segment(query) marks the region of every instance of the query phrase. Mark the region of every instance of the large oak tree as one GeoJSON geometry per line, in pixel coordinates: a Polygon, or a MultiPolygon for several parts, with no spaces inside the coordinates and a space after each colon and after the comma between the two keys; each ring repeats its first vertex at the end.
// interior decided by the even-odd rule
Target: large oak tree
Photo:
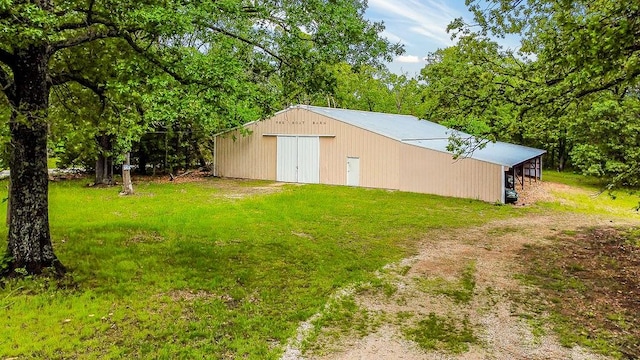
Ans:
{"type": "Polygon", "coordinates": [[[315,86],[314,71],[323,65],[345,61],[355,65],[387,59],[400,48],[380,38],[381,24],[371,23],[363,18],[366,0],[276,0],[166,1],[108,0],[0,0],[0,88],[9,105],[11,191],[10,218],[7,254],[9,266],[4,273],[11,273],[20,267],[35,275],[52,266],[60,273],[65,270],[54,253],[50,237],[48,211],[47,137],[51,90],[56,87],[73,85],[76,90],[83,88],[101,98],[110,91],[135,92],[141,87],[164,89],[164,96],[199,90],[201,98],[214,102],[221,113],[237,116],[253,112],[244,108],[236,109],[234,97],[222,95],[239,91],[244,104],[251,102],[251,94],[257,90],[251,84],[276,72],[284,88],[315,86]],[[128,56],[128,62],[100,52],[108,48],[120,48],[128,56]],[[118,76],[124,72],[128,73],[128,82],[118,76]]]}

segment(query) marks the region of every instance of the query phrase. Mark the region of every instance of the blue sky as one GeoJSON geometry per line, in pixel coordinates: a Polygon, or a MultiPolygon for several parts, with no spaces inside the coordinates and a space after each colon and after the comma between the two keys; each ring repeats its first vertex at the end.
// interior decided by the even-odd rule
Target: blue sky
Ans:
{"type": "Polygon", "coordinates": [[[399,42],[405,45],[405,54],[396,58],[389,66],[390,70],[396,73],[407,73],[412,76],[418,73],[425,64],[424,58],[431,52],[454,44],[446,30],[450,22],[456,18],[461,17],[470,22],[473,16],[467,9],[463,0],[368,0],[368,9],[366,13],[369,19],[375,21],[383,21],[387,29],[381,34],[393,42],[399,42]]]}

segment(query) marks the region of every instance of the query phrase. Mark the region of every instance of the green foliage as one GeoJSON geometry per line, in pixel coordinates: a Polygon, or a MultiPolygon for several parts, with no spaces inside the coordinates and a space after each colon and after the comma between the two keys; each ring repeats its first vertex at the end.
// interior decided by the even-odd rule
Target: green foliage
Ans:
{"type": "Polygon", "coordinates": [[[555,182],[570,185],[577,188],[572,191],[551,190],[553,194],[561,202],[545,203],[541,205],[546,208],[564,212],[568,211],[591,215],[601,215],[612,216],[631,219],[639,219],[637,190],[631,189],[615,189],[607,190],[607,183],[601,178],[586,176],[579,174],[552,172],[548,172],[543,175],[544,181],[555,182]]]}
{"type": "MultiPolygon", "coordinates": [[[[50,191],[50,217],[53,242],[60,260],[72,270],[74,287],[49,284],[46,291],[28,287],[30,282],[6,281],[0,292],[4,315],[0,335],[0,351],[3,355],[41,358],[72,357],[134,358],[193,357],[272,359],[278,358],[287,339],[293,336],[300,322],[321,311],[335,291],[355,283],[373,282],[378,268],[411,254],[428,229],[471,226],[495,219],[516,216],[527,210],[497,206],[477,201],[372,189],[314,185],[274,187],[270,193],[256,192],[253,188],[270,189],[269,182],[219,180],[212,179],[196,183],[136,183],[136,196],[120,197],[117,190],[106,188],[86,188],[89,180],[53,182],[50,191]]],[[[357,319],[365,315],[345,305],[345,317],[351,312],[357,319]]],[[[0,236],[8,230],[0,225],[0,236]]]]}
{"type": "Polygon", "coordinates": [[[460,325],[453,317],[443,317],[439,316],[434,313],[430,313],[426,319],[422,319],[413,327],[404,330],[404,334],[410,339],[416,342],[423,348],[427,350],[445,350],[455,354],[462,353],[468,351],[469,345],[478,342],[477,338],[474,334],[470,323],[468,317],[464,316],[460,325]]]}
{"type": "Polygon", "coordinates": [[[486,1],[468,1],[478,27],[469,26],[461,19],[454,21],[449,27],[459,39],[456,46],[436,52],[422,73],[430,100],[428,110],[458,128],[490,140],[506,140],[546,148],[548,153],[546,162],[562,170],[572,163],[584,173],[604,178],[614,187],[636,186],[639,177],[638,138],[640,99],[639,95],[640,53],[637,41],[640,36],[640,25],[636,20],[640,14],[640,5],[612,0],[584,1],[532,0],[528,1],[492,0],[486,1]],[[500,49],[491,38],[516,34],[521,37],[520,49],[500,49]]]}
{"type": "Polygon", "coordinates": [[[511,75],[523,65],[509,53],[502,52],[495,42],[474,36],[461,38],[457,46],[439,50],[429,56],[430,62],[422,69],[420,79],[426,83],[424,96],[426,103],[426,117],[455,129],[492,140],[512,140],[520,130],[515,120],[517,100],[515,87],[517,79],[511,75]]]}
{"type": "Polygon", "coordinates": [[[637,305],[635,293],[637,286],[637,278],[633,275],[638,267],[636,255],[638,248],[628,239],[638,232],[636,228],[620,230],[608,228],[593,228],[561,233],[558,237],[551,239],[553,245],[539,246],[530,246],[521,253],[525,272],[516,276],[530,288],[521,301],[527,305],[528,310],[535,312],[534,319],[549,319],[563,346],[573,346],[577,344],[590,347],[598,352],[618,358],[636,358],[640,352],[638,341],[640,334],[637,330],[637,305]]]}
{"type": "Polygon", "coordinates": [[[640,97],[621,97],[607,94],[593,95],[593,100],[572,129],[576,137],[585,141],[575,145],[571,153],[573,164],[585,174],[610,179],[613,185],[625,187],[638,187],[640,183],[640,171],[637,166],[640,162],[640,97]]]}
{"type": "Polygon", "coordinates": [[[332,106],[349,109],[399,114],[409,114],[422,117],[421,102],[421,86],[417,80],[404,75],[395,75],[385,68],[383,69],[370,66],[364,66],[354,67],[346,63],[341,63],[333,66],[331,75],[335,81],[331,92],[324,98],[319,97],[312,102],[316,105],[323,106],[332,106]]]}
{"type": "MultiPolygon", "coordinates": [[[[366,1],[325,2],[327,1],[285,1],[276,3],[244,4],[233,1],[206,3],[158,2],[142,3],[129,1],[116,3],[71,1],[44,5],[16,2],[5,3],[0,16],[1,77],[3,92],[12,95],[12,72],[18,51],[42,44],[48,46],[48,74],[52,83],[50,114],[53,146],[64,164],[90,164],[97,154],[108,156],[119,155],[130,150],[133,143],[152,128],[173,128],[175,123],[186,123],[202,132],[215,133],[265,116],[287,104],[286,93],[297,89],[309,94],[326,90],[325,75],[315,71],[339,62],[360,66],[366,64],[378,65],[403,49],[379,37],[383,25],[365,20],[366,1]],[[102,135],[113,136],[113,148],[100,148],[94,138],[102,135]]],[[[5,120],[10,114],[0,113],[5,120]]]]}
{"type": "Polygon", "coordinates": [[[109,183],[110,165],[120,155],[131,150],[133,143],[154,127],[172,128],[174,123],[186,123],[196,130],[213,133],[261,117],[291,98],[291,92],[317,93],[324,89],[326,81],[317,81],[317,70],[343,61],[355,66],[380,64],[403,49],[380,37],[384,25],[365,20],[366,0],[312,1],[285,0],[276,2],[216,1],[86,1],[82,0],[30,2],[19,0],[1,3],[0,16],[0,103],[9,103],[10,111],[0,111],[14,126],[11,133],[12,140],[18,144],[11,161],[14,183],[38,194],[35,206],[13,203],[13,226],[39,227],[36,231],[20,229],[10,231],[10,244],[17,243],[17,233],[33,235],[22,239],[28,246],[9,246],[18,262],[32,263],[34,272],[56,260],[51,250],[44,257],[27,249],[50,249],[47,213],[46,181],[43,164],[47,161],[45,131],[52,136],[51,143],[62,163],[90,163],[89,158],[96,158],[96,181],[109,183]]]}

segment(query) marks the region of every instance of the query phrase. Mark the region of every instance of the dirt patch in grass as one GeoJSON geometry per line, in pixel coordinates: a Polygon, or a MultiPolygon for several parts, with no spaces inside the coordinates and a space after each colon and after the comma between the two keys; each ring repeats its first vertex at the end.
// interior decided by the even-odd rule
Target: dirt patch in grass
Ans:
{"type": "Polygon", "coordinates": [[[559,193],[578,194],[585,194],[594,195],[585,189],[583,189],[574,187],[564,184],[542,181],[535,181],[530,183],[526,179],[524,189],[519,185],[515,186],[518,193],[518,200],[515,205],[518,206],[528,206],[533,205],[539,202],[546,202],[559,201],[562,203],[563,201],[556,198],[553,194],[557,192],[559,193]]]}
{"type": "Polygon", "coordinates": [[[199,300],[204,300],[221,299],[222,296],[209,292],[201,290],[180,289],[178,290],[173,290],[166,292],[155,295],[160,298],[166,297],[173,302],[183,302],[190,303],[199,300]]]}
{"type": "MultiPolygon", "coordinates": [[[[249,196],[269,194],[281,191],[285,183],[261,180],[226,178],[218,178],[211,176],[210,172],[194,171],[185,175],[179,174],[171,180],[170,175],[142,176],[138,175],[133,177],[133,183],[140,182],[160,184],[205,183],[210,186],[221,191],[211,196],[229,199],[242,199],[249,196]]],[[[293,184],[296,185],[304,185],[302,184],[293,184]]]]}
{"type": "MultiPolygon", "coordinates": [[[[525,271],[531,260],[521,257],[524,249],[542,248],[554,252],[558,234],[577,234],[581,227],[609,228],[613,220],[569,214],[535,215],[493,222],[477,228],[453,230],[435,230],[430,232],[415,256],[387,266],[379,274],[377,283],[360,285],[355,294],[355,300],[360,310],[380,314],[386,319],[385,324],[369,333],[356,337],[352,335],[337,339],[319,336],[317,342],[300,359],[561,359],[603,359],[607,358],[583,347],[564,343],[554,332],[551,323],[544,318],[544,314],[533,314],[518,299],[529,294],[529,290],[516,275],[525,271]],[[457,331],[440,331],[445,328],[457,331]]],[[[627,278],[628,283],[633,286],[632,280],[627,278]]],[[[634,294],[627,297],[632,301],[634,294]]],[[[573,301],[567,301],[568,308],[573,301]]]]}
{"type": "Polygon", "coordinates": [[[594,227],[559,233],[552,246],[531,246],[521,252],[522,262],[532,264],[526,267],[526,280],[539,288],[544,302],[541,306],[556,315],[556,326],[564,342],[593,344],[605,351],[613,351],[626,358],[633,359],[640,358],[640,243],[638,243],[640,232],[634,228],[594,227]]]}
{"type": "Polygon", "coordinates": [[[130,237],[125,241],[125,245],[130,245],[144,243],[159,243],[165,240],[163,236],[159,233],[154,231],[155,232],[132,231],[130,237]]]}
{"type": "Polygon", "coordinates": [[[161,184],[166,183],[179,183],[202,182],[212,178],[211,173],[206,171],[195,170],[197,171],[182,172],[175,174],[173,178],[168,174],[156,175],[132,175],[132,182],[142,182],[157,183],[161,184]]]}
{"type": "Polygon", "coordinates": [[[224,190],[221,194],[217,194],[214,196],[220,196],[229,199],[241,199],[249,196],[270,194],[282,191],[283,186],[287,184],[285,183],[237,179],[218,179],[214,182],[214,186],[219,189],[224,190]]]}

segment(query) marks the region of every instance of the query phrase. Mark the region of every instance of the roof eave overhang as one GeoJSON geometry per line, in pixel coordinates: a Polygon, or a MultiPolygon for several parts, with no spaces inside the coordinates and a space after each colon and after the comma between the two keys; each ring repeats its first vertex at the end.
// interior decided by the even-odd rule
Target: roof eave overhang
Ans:
{"type": "Polygon", "coordinates": [[[526,160],[520,161],[514,164],[502,164],[500,165],[507,166],[513,168],[528,162],[536,158],[540,157],[546,153],[548,152],[543,150],[539,154],[532,157],[527,158],[526,160]]]}

